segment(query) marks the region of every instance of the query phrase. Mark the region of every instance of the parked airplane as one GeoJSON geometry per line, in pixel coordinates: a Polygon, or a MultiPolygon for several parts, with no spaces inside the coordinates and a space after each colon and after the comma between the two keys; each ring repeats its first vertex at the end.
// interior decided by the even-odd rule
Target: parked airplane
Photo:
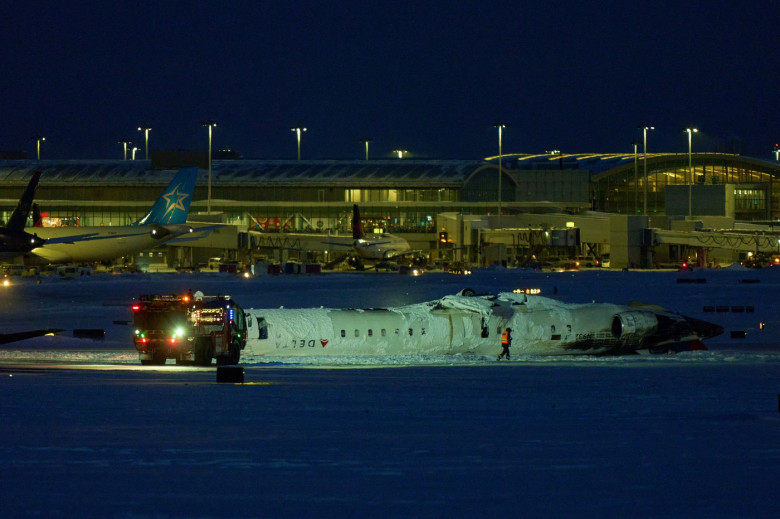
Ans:
{"type": "Polygon", "coordinates": [[[18,257],[44,244],[44,240],[35,234],[30,234],[24,230],[27,220],[31,210],[32,203],[37,185],[40,178],[41,172],[37,171],[33,175],[21,197],[8,222],[5,227],[0,228],[0,259],[13,258],[18,257]]]}
{"type": "Polygon", "coordinates": [[[353,208],[353,220],[352,224],[353,232],[353,241],[352,246],[356,252],[362,259],[377,260],[384,260],[393,258],[402,255],[410,250],[408,242],[404,239],[388,234],[384,234],[375,236],[371,235],[367,236],[364,233],[358,205],[354,203],[353,208]]]}
{"type": "Polygon", "coordinates": [[[128,226],[58,227],[38,227],[35,232],[46,241],[43,245],[33,249],[23,258],[26,264],[77,263],[111,260],[158,246],[178,236],[193,231],[186,223],[199,168],[182,168],[175,176],[149,211],[138,221],[128,226]]]}
{"type": "Polygon", "coordinates": [[[541,296],[511,293],[492,295],[476,295],[468,288],[455,295],[446,296],[439,300],[393,308],[359,309],[247,309],[248,320],[257,324],[250,329],[245,355],[349,356],[374,355],[453,354],[495,355],[499,352],[501,333],[509,327],[512,331],[512,353],[524,355],[619,354],[648,350],[653,353],[699,349],[706,349],[700,341],[723,333],[723,327],[650,306],[625,306],[605,303],[569,304],[541,296]]]}
{"type": "Polygon", "coordinates": [[[305,233],[285,233],[281,234],[250,231],[251,235],[267,241],[268,245],[305,250],[328,252],[332,258],[336,258],[332,263],[348,258],[352,265],[362,269],[364,261],[380,261],[393,259],[412,253],[409,244],[405,239],[389,234],[368,235],[364,233],[358,205],[353,205],[352,236],[337,236],[325,234],[305,233]]]}

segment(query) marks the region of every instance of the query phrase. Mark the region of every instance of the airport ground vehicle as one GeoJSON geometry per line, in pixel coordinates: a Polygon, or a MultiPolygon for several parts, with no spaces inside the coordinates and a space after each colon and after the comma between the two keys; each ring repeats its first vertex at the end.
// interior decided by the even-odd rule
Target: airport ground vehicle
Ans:
{"type": "Polygon", "coordinates": [[[141,363],[145,365],[163,365],[169,357],[175,359],[177,364],[194,364],[200,366],[209,366],[215,357],[218,365],[235,364],[239,362],[241,350],[245,349],[248,323],[243,309],[229,296],[204,296],[199,291],[194,295],[141,295],[133,305],[133,319],[134,341],[141,363]]]}

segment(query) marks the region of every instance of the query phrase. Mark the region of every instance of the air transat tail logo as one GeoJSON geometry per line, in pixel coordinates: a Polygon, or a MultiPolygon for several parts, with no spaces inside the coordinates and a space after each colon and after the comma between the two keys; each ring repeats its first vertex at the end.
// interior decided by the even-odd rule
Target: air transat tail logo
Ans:
{"type": "Polygon", "coordinates": [[[171,216],[175,210],[186,210],[182,202],[192,195],[180,191],[181,184],[177,184],[171,191],[162,195],[162,197],[166,202],[165,214],[163,214],[163,218],[169,217],[169,213],[171,216]]]}
{"type": "Polygon", "coordinates": [[[326,339],[320,339],[320,342],[323,348],[327,345],[329,341],[326,339]]]}

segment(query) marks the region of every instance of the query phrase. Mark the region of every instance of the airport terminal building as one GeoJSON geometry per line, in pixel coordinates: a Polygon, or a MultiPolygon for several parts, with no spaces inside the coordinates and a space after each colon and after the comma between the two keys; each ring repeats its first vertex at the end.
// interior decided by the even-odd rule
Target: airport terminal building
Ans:
{"type": "MultiPolygon", "coordinates": [[[[483,160],[405,160],[335,161],[221,160],[209,164],[204,154],[158,153],[149,161],[62,161],[0,160],[0,219],[7,220],[34,170],[43,172],[36,194],[45,225],[128,225],[143,216],[179,167],[198,164],[200,172],[189,221],[226,223],[231,231],[192,246],[196,256],[274,255],[278,261],[294,257],[309,261],[323,260],[316,251],[297,251],[289,237],[297,233],[349,234],[353,204],[359,204],[366,232],[389,232],[405,237],[413,247],[435,260],[488,264],[496,261],[514,264],[546,256],[612,256],[612,266],[648,267],[695,253],[699,262],[713,260],[714,250],[730,250],[732,256],[749,252],[777,252],[779,245],[773,234],[773,222],[780,220],[780,163],[721,153],[671,154],[577,154],[505,155],[483,160]],[[760,233],[766,238],[740,248],[714,242],[699,234],[709,232],[717,242],[723,235],[760,233]]],[[[193,253],[176,252],[168,261],[193,261],[193,253]]],[[[716,258],[729,256],[724,252],[716,252],[716,258]]]]}

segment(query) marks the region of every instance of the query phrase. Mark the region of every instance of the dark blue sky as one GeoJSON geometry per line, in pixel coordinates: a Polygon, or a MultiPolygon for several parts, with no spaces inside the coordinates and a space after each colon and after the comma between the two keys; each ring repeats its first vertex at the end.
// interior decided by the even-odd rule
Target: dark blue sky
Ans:
{"type": "Polygon", "coordinates": [[[657,126],[648,139],[650,151],[687,152],[686,126],[695,125],[703,132],[694,136],[694,151],[728,151],[770,159],[770,149],[780,138],[780,77],[778,64],[780,4],[777,0],[732,1],[716,0],[624,2],[576,1],[321,1],[23,1],[5,5],[0,27],[4,50],[0,58],[0,150],[25,150],[34,157],[34,134],[45,134],[43,158],[121,158],[123,137],[143,144],[139,123],[151,124],[150,149],[207,149],[206,118],[220,122],[214,134],[214,148],[234,147],[246,158],[295,158],[296,142],[290,128],[300,123],[308,128],[302,142],[302,158],[363,158],[362,137],[372,137],[371,157],[387,157],[398,147],[425,158],[479,158],[497,153],[497,133],[491,124],[500,118],[510,125],[504,133],[504,152],[629,152],[640,122],[657,126]]]}

